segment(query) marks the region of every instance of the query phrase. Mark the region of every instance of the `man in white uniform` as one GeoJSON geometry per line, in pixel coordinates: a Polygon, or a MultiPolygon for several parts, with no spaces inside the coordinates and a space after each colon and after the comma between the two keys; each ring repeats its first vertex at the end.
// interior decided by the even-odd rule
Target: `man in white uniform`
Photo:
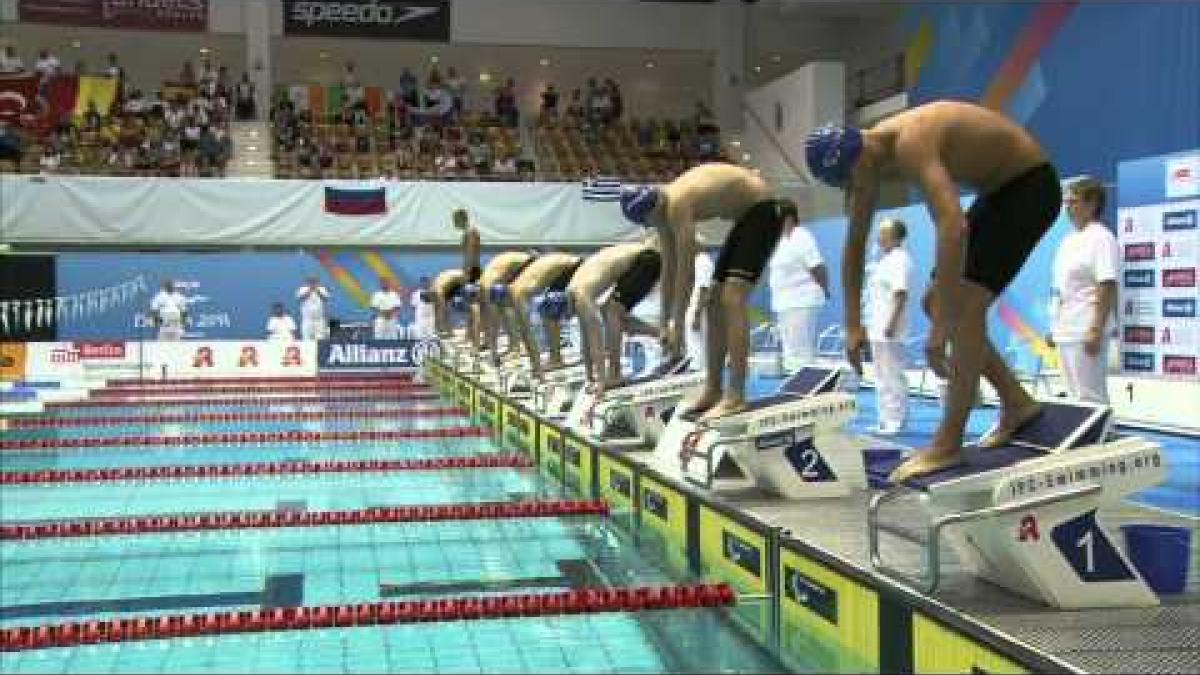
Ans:
{"type": "Polygon", "coordinates": [[[693,290],[687,313],[686,349],[693,369],[703,369],[705,365],[705,337],[704,326],[706,321],[704,313],[708,305],[712,284],[712,279],[715,267],[711,256],[703,251],[697,251],[695,258],[695,272],[693,290]]]}
{"type": "Polygon", "coordinates": [[[1057,251],[1053,270],[1051,343],[1057,345],[1068,390],[1078,400],[1104,404],[1109,402],[1106,380],[1108,343],[1114,324],[1120,252],[1115,236],[1099,219],[1105,207],[1106,193],[1104,185],[1096,179],[1087,177],[1073,182],[1067,188],[1064,203],[1074,229],[1064,237],[1057,251]]]}
{"type": "Polygon", "coordinates": [[[267,322],[267,327],[268,339],[273,340],[291,341],[295,339],[296,325],[291,316],[286,313],[283,303],[274,303],[272,306],[272,313],[267,322]]]}
{"type": "Polygon", "coordinates": [[[371,301],[371,308],[376,312],[373,324],[373,337],[377,340],[392,340],[399,339],[399,313],[404,303],[396,288],[395,282],[390,279],[381,280],[382,289],[373,294],[371,301]]]}
{"type": "Polygon", "coordinates": [[[414,310],[414,334],[417,339],[432,338],[435,334],[435,309],[429,277],[422,277],[420,281],[420,287],[411,294],[410,302],[414,310]]]}
{"type": "Polygon", "coordinates": [[[317,276],[311,276],[306,281],[305,285],[300,287],[296,293],[296,298],[300,301],[301,335],[303,340],[322,340],[327,338],[328,333],[327,305],[329,298],[329,291],[320,284],[317,276]]]}
{"type": "Polygon", "coordinates": [[[797,225],[784,234],[770,262],[769,275],[772,308],[777,315],[785,369],[791,371],[813,362],[816,355],[817,327],[820,314],[828,296],[827,270],[815,239],[805,226],[797,225]]]}
{"type": "Polygon", "coordinates": [[[162,289],[151,301],[151,314],[158,329],[157,339],[161,341],[177,341],[183,338],[185,321],[187,316],[187,300],[182,294],[176,291],[173,281],[168,280],[163,283],[162,289]]]}
{"type": "Polygon", "coordinates": [[[904,346],[908,328],[908,301],[911,294],[913,262],[904,245],[907,233],[905,223],[896,219],[885,219],[879,224],[878,241],[883,254],[873,271],[869,280],[867,330],[874,365],[878,414],[877,433],[888,435],[899,433],[905,426],[908,407],[908,387],[904,346]]]}

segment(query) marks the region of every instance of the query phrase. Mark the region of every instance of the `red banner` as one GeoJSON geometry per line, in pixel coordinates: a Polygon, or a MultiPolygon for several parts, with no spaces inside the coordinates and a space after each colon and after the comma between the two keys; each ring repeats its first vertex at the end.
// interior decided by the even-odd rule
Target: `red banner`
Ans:
{"type": "Polygon", "coordinates": [[[19,0],[19,20],[23,22],[60,24],[78,26],[169,31],[202,32],[208,28],[208,0],[19,0]]]}
{"type": "Polygon", "coordinates": [[[37,111],[38,76],[34,74],[24,74],[20,75],[0,75],[0,118],[12,122],[18,122],[24,115],[35,115],[37,111]]]}

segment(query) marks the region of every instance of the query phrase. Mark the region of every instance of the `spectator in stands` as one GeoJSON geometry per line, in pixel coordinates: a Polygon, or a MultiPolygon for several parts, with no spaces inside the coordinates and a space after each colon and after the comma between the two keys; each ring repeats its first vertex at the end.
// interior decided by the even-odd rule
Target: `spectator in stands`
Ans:
{"type": "Polygon", "coordinates": [[[449,67],[447,73],[445,84],[445,88],[451,97],[452,101],[452,109],[456,119],[460,117],[464,108],[466,83],[464,78],[462,78],[454,67],[449,67]]]}
{"type": "Polygon", "coordinates": [[[458,162],[451,145],[447,143],[441,145],[441,150],[435,161],[435,168],[439,176],[446,177],[453,177],[458,175],[458,162]]]}
{"type": "Polygon", "coordinates": [[[86,62],[81,59],[77,59],[73,67],[72,74],[77,77],[81,77],[87,75],[86,68],[86,62]]]}
{"type": "Polygon", "coordinates": [[[573,89],[570,100],[565,111],[565,119],[567,127],[577,129],[580,127],[585,116],[585,110],[580,89],[573,89]]]}
{"type": "Polygon", "coordinates": [[[497,116],[502,124],[509,127],[516,127],[518,122],[518,115],[515,91],[515,80],[509,76],[504,84],[497,88],[495,96],[495,111],[497,116]]]}
{"type": "Polygon", "coordinates": [[[510,151],[506,151],[501,159],[497,160],[493,168],[493,172],[502,178],[506,179],[510,179],[516,176],[517,172],[517,164],[515,154],[510,151]]]}
{"type": "Polygon", "coordinates": [[[123,112],[128,115],[141,115],[144,111],[145,101],[141,91],[134,89],[124,103],[122,107],[123,112]]]}
{"type": "Polygon", "coordinates": [[[179,84],[186,86],[193,86],[197,84],[196,76],[192,62],[190,60],[186,60],[182,66],[178,80],[179,84]]]}
{"type": "Polygon", "coordinates": [[[195,120],[198,125],[203,126],[211,123],[209,118],[212,107],[212,101],[206,96],[202,94],[191,99],[189,103],[188,110],[189,115],[195,120]]]}
{"type": "Polygon", "coordinates": [[[61,69],[61,64],[58,58],[48,50],[43,49],[39,52],[39,56],[35,64],[35,71],[40,74],[43,78],[49,78],[58,74],[61,69]]]}
{"type": "Polygon", "coordinates": [[[418,83],[415,75],[411,71],[407,66],[403,68],[398,80],[397,95],[401,97],[410,107],[414,107],[418,105],[417,96],[418,83]]]}
{"type": "Polygon", "coordinates": [[[290,341],[295,340],[295,336],[297,328],[294,319],[287,313],[283,303],[276,302],[272,304],[270,316],[267,323],[267,334],[269,340],[273,340],[290,341]]]}
{"type": "Polygon", "coordinates": [[[431,68],[427,78],[427,86],[430,88],[441,88],[444,83],[442,76],[436,65],[431,67],[431,68]]]}
{"type": "Polygon", "coordinates": [[[556,89],[553,83],[549,83],[541,95],[542,102],[541,109],[541,123],[546,124],[557,120],[558,114],[559,93],[556,89]]]}
{"type": "Polygon", "coordinates": [[[88,104],[83,117],[83,124],[85,130],[94,132],[100,130],[103,120],[97,108],[94,100],[89,100],[88,104]]]}
{"type": "Polygon", "coordinates": [[[714,113],[702,100],[696,100],[695,109],[693,120],[697,133],[715,133],[719,132],[719,127],[717,127],[714,113]]]}
{"type": "Polygon", "coordinates": [[[395,153],[397,170],[403,173],[414,171],[416,168],[416,157],[413,151],[411,143],[407,141],[402,141],[396,145],[395,153]]]}
{"type": "Polygon", "coordinates": [[[483,175],[491,173],[493,157],[492,149],[480,131],[471,131],[468,147],[468,153],[471,164],[477,173],[483,175]]]}
{"type": "Polygon", "coordinates": [[[243,72],[243,75],[236,87],[236,116],[238,120],[252,120],[256,118],[255,86],[250,80],[248,72],[243,72]]]}
{"type": "Polygon", "coordinates": [[[164,111],[163,120],[168,129],[177,131],[182,129],[187,118],[186,112],[181,104],[177,101],[173,101],[168,103],[164,111]]]}
{"type": "Polygon", "coordinates": [[[207,87],[215,84],[217,80],[217,68],[209,57],[202,57],[200,68],[197,74],[197,82],[201,87],[203,92],[207,87]]]}
{"type": "Polygon", "coordinates": [[[356,69],[356,65],[354,61],[347,61],[344,63],[341,81],[342,88],[358,87],[361,83],[356,69]]]}
{"type": "Polygon", "coordinates": [[[305,177],[309,177],[318,166],[318,151],[315,145],[305,135],[301,135],[296,138],[295,143],[296,160],[298,165],[302,170],[301,172],[305,177]]]}
{"type": "Polygon", "coordinates": [[[181,142],[182,157],[181,172],[183,176],[196,176],[197,162],[197,157],[202,131],[201,127],[194,118],[188,117],[185,121],[182,131],[181,142]]]}
{"type": "Polygon", "coordinates": [[[40,171],[43,175],[57,173],[61,164],[62,158],[54,144],[46,144],[43,149],[43,153],[39,160],[40,171]]]}
{"type": "Polygon", "coordinates": [[[171,130],[167,130],[164,135],[160,151],[159,159],[162,175],[175,177],[179,175],[181,164],[181,157],[180,142],[178,132],[171,130]]]}
{"type": "Polygon", "coordinates": [[[623,97],[618,84],[613,79],[609,78],[605,80],[608,93],[609,103],[609,112],[608,121],[612,122],[620,120],[623,114],[623,97]]]}
{"type": "Polygon", "coordinates": [[[108,53],[108,64],[104,71],[104,75],[109,78],[120,79],[124,77],[124,71],[119,63],[117,53],[108,53]]]}
{"type": "Polygon", "coordinates": [[[333,162],[333,149],[327,141],[321,145],[318,155],[318,164],[320,172],[319,176],[324,177],[326,172],[332,168],[333,162]]]}
{"type": "Polygon", "coordinates": [[[364,128],[359,128],[356,133],[355,138],[355,151],[360,154],[366,154],[371,152],[371,139],[366,129],[364,128]]]}
{"type": "Polygon", "coordinates": [[[23,72],[25,68],[23,61],[16,53],[15,48],[9,45],[4,48],[3,54],[0,54],[0,74],[13,74],[23,72]]]}
{"type": "Polygon", "coordinates": [[[229,72],[227,66],[222,65],[217,68],[215,96],[221,98],[228,98],[230,95],[231,85],[229,72]]]}

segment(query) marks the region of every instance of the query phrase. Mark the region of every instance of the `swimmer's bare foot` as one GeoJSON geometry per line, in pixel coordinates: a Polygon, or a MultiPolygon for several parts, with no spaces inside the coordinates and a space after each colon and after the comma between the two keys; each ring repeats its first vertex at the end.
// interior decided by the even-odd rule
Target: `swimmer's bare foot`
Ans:
{"type": "Polygon", "coordinates": [[[976,445],[981,448],[992,449],[1006,445],[1014,434],[1024,425],[1039,415],[1042,411],[1042,405],[1036,402],[1014,411],[1002,410],[1000,418],[994,427],[986,433],[977,441],[976,445]]]}
{"type": "Polygon", "coordinates": [[[683,415],[695,415],[704,413],[720,402],[721,398],[721,391],[709,391],[705,390],[697,399],[686,404],[683,410],[683,415]]]}
{"type": "Polygon", "coordinates": [[[718,404],[711,408],[701,416],[701,420],[708,420],[738,413],[747,409],[749,404],[742,398],[724,397],[718,404]]]}
{"type": "Polygon", "coordinates": [[[915,453],[891,473],[888,478],[890,482],[899,483],[911,478],[935,472],[962,463],[962,448],[928,448],[915,453]]]}

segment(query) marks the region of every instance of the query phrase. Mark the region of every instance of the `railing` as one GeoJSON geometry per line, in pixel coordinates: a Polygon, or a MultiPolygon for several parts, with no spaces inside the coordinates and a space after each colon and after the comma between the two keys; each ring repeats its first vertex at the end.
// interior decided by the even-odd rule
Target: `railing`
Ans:
{"type": "Polygon", "coordinates": [[[888,59],[870,67],[859,70],[849,75],[847,82],[847,95],[851,109],[857,109],[881,101],[905,91],[905,55],[899,52],[888,59]]]}

